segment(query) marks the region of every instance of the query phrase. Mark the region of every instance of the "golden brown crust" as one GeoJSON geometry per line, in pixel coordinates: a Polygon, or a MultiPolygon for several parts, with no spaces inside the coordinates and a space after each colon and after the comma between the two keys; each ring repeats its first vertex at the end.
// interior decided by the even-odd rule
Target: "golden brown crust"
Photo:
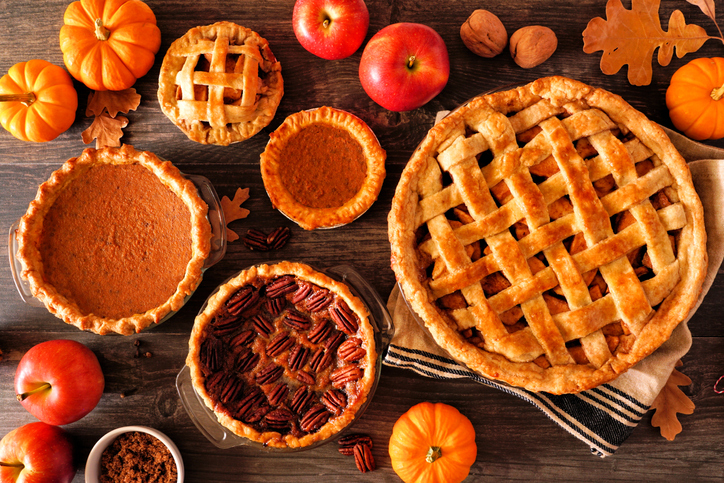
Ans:
{"type": "MultiPolygon", "coordinates": [[[[250,267],[222,285],[208,300],[204,309],[196,318],[189,342],[189,352],[185,363],[189,366],[193,386],[208,408],[214,412],[220,424],[238,435],[263,444],[268,447],[283,448],[294,448],[303,447],[328,438],[342,430],[353,421],[359,409],[366,401],[375,379],[377,355],[375,345],[374,330],[369,320],[369,314],[364,304],[354,295],[344,283],[338,282],[304,264],[284,261],[271,265],[261,265],[250,267]],[[229,412],[219,407],[207,391],[205,383],[206,379],[200,365],[200,351],[215,315],[221,310],[228,299],[239,289],[258,280],[271,280],[284,275],[293,275],[300,279],[330,290],[342,298],[357,316],[360,322],[357,337],[362,339],[366,354],[358,363],[364,370],[363,376],[355,383],[359,389],[359,397],[354,404],[348,405],[340,416],[332,416],[319,430],[300,437],[289,434],[283,435],[275,431],[260,431],[232,417],[229,412]]],[[[288,367],[284,375],[290,375],[288,367]]]]}
{"type": "Polygon", "coordinates": [[[139,152],[129,145],[125,145],[120,148],[86,149],[79,157],[70,159],[59,169],[52,174],[49,180],[40,185],[35,199],[30,203],[27,213],[20,219],[17,235],[18,247],[17,258],[23,265],[22,277],[28,280],[32,294],[46,305],[49,311],[71,325],[103,335],[113,332],[126,335],[138,332],[154,324],[161,322],[166,315],[181,308],[186,299],[196,288],[202,279],[202,268],[210,250],[211,228],[207,218],[207,206],[199,196],[193,183],[184,177],[171,162],[161,160],[150,152],[139,152]],[[75,302],[60,294],[58,290],[43,278],[43,263],[39,249],[43,232],[43,220],[60,193],[91,168],[100,164],[115,165],[139,164],[151,171],[164,185],[180,198],[191,214],[191,257],[187,265],[183,279],[179,282],[175,293],[162,304],[145,312],[118,319],[105,318],[91,313],[83,313],[75,302]]]}
{"type": "MultiPolygon", "coordinates": [[[[270,136],[270,141],[261,156],[260,165],[265,188],[274,206],[305,229],[330,228],[343,225],[351,222],[360,216],[376,201],[386,174],[385,169],[386,154],[369,126],[357,117],[344,111],[324,106],[316,109],[298,112],[289,116],[270,136]],[[323,124],[342,129],[350,134],[362,148],[366,164],[366,178],[358,192],[340,207],[316,208],[305,206],[293,197],[285,185],[280,173],[283,163],[282,153],[292,137],[306,128],[315,124],[323,124]]],[[[320,139],[320,146],[324,146],[324,140],[320,139]]]]}
{"type": "MultiPolygon", "coordinates": [[[[614,94],[562,77],[541,79],[516,89],[475,98],[435,125],[414,153],[398,184],[388,219],[393,268],[404,295],[438,344],[453,357],[484,376],[535,391],[570,393],[588,389],[613,379],[659,347],[695,305],[706,273],[707,257],[703,210],[692,183],[688,167],[661,128],[614,94]],[[454,313],[445,311],[435,302],[446,288],[426,277],[423,259],[436,250],[446,250],[446,241],[438,241],[439,248],[427,244],[421,251],[416,230],[433,212],[421,214],[418,200],[430,195],[439,158],[448,168],[453,162],[447,154],[439,155],[451,146],[464,125],[480,131],[493,150],[500,149],[491,165],[505,161],[531,166],[540,161],[530,161],[546,150],[540,139],[515,144],[510,154],[487,135],[509,122],[495,113],[503,113],[511,123],[540,125],[543,120],[565,112],[567,117],[590,108],[600,110],[604,117],[593,111],[594,121],[579,126],[581,131],[590,130],[596,122],[605,122],[605,115],[616,124],[612,129],[630,133],[644,145],[653,165],[662,167],[659,175],[643,182],[654,185],[670,175],[670,197],[680,216],[678,229],[675,261],[655,267],[654,277],[635,290],[608,294],[588,305],[596,310],[588,313],[617,315],[641,304],[642,310],[620,324],[628,332],[617,336],[621,342],[614,352],[595,363],[577,363],[567,359],[566,348],[556,356],[555,350],[559,334],[533,338],[529,327],[509,335],[492,330],[502,326],[496,313],[483,313],[490,307],[506,307],[505,297],[516,298],[515,287],[476,300],[476,308],[454,313]],[[461,335],[462,328],[480,328],[482,341],[474,344],[461,335]],[[561,360],[545,368],[533,361],[542,353],[550,360],[560,356],[561,360]],[[517,346],[505,347],[504,340],[516,336],[517,346]],[[520,111],[527,111],[520,116],[513,116],[520,111]]],[[[646,199],[634,206],[622,195],[630,192],[618,186],[619,195],[610,196],[600,202],[585,196],[587,187],[571,197],[587,201],[582,209],[586,215],[574,222],[571,234],[582,231],[589,235],[596,232],[612,234],[609,225],[595,226],[586,210],[596,213],[603,204],[609,212],[642,210],[636,214],[642,233],[655,233],[661,229],[658,221],[647,217],[652,211],[646,199]]],[[[583,302],[579,310],[549,316],[567,340],[574,339],[561,328],[574,332],[587,324],[592,327],[597,338],[601,330],[590,320],[583,320],[586,306],[583,302]]],[[[613,154],[619,147],[616,141],[607,141],[604,134],[595,139],[610,164],[588,165],[589,169],[607,172],[630,169],[613,154]]],[[[515,219],[535,219],[547,205],[528,200],[519,215],[509,215],[515,219]]],[[[516,256],[507,247],[508,239],[496,239],[493,234],[485,234],[485,240],[499,255],[516,256]]],[[[605,268],[611,283],[617,283],[621,273],[626,273],[625,256],[608,264],[620,263],[614,268],[605,268]]],[[[573,256],[577,264],[595,263],[594,257],[585,257],[586,251],[606,256],[606,252],[595,247],[573,256]]],[[[560,120],[547,123],[543,133],[553,139],[561,135],[560,120]]],[[[505,173],[505,181],[512,191],[526,183],[517,175],[505,173]]],[[[465,262],[456,267],[452,261],[447,270],[456,272],[447,279],[465,279],[465,262]]],[[[575,150],[558,146],[556,156],[575,158],[575,150]]],[[[485,262],[474,262],[479,269],[484,265],[494,272],[496,262],[488,256],[485,262]]],[[[485,165],[483,184],[499,175],[485,165]]],[[[534,274],[523,283],[536,284],[545,277],[534,274]]],[[[456,239],[445,260],[465,255],[454,251],[456,239]]],[[[523,252],[534,245],[538,235],[530,235],[523,252]]],[[[471,243],[472,235],[464,227],[459,236],[468,237],[464,244],[471,243]]],[[[559,268],[542,267],[540,274],[551,275],[559,268]]],[[[647,239],[650,253],[654,256],[655,240],[647,239]]],[[[606,239],[592,236],[593,243],[603,245],[606,239]]],[[[579,276],[567,273],[571,287],[579,276]]],[[[547,252],[546,257],[551,266],[562,261],[551,258],[547,252]]],[[[659,218],[666,224],[664,210],[658,209],[659,218]]],[[[499,213],[512,208],[514,203],[500,207],[499,213]]],[[[575,298],[567,294],[569,304],[575,305],[575,298]]],[[[496,220],[485,216],[488,226],[496,220]]],[[[475,197],[467,191],[462,198],[475,197]]],[[[534,191],[524,191],[531,196],[538,196],[534,191]]],[[[514,279],[516,274],[506,273],[506,277],[514,279]]],[[[554,182],[540,190],[545,192],[554,182]]]]}
{"type": "Polygon", "coordinates": [[[218,22],[211,25],[192,28],[183,36],[172,43],[165,56],[160,70],[158,96],[161,109],[190,139],[203,144],[227,145],[248,139],[268,125],[273,119],[284,92],[281,65],[274,56],[267,41],[252,30],[230,22],[218,22]],[[243,72],[228,74],[226,67],[227,56],[238,55],[244,58],[243,72]],[[194,72],[199,59],[205,55],[212,57],[210,72],[194,72]],[[235,102],[223,100],[231,89],[235,89],[239,98],[235,102]],[[195,85],[201,89],[209,99],[197,99],[198,92],[195,85]],[[256,67],[265,73],[263,79],[258,79],[256,67]],[[183,93],[180,100],[177,95],[177,88],[183,93]]]}

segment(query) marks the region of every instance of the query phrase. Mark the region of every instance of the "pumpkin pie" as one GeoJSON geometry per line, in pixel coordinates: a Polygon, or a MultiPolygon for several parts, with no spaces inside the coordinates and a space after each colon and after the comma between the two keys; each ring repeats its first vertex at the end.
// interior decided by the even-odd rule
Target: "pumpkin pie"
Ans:
{"type": "Polygon", "coordinates": [[[163,320],[166,315],[179,309],[201,281],[203,265],[210,252],[211,228],[207,218],[207,206],[199,196],[195,185],[184,177],[170,162],[161,160],[152,153],[136,151],[131,145],[119,148],[87,149],[78,157],[69,160],[38,188],[37,195],[20,221],[17,233],[18,248],[17,257],[22,265],[22,276],[28,280],[31,292],[55,315],[72,325],[101,334],[111,333],[131,334],[163,320]]]}
{"type": "Polygon", "coordinates": [[[281,73],[281,65],[274,56],[267,41],[254,31],[230,22],[218,22],[211,25],[192,28],[185,35],[173,42],[166,53],[160,70],[158,96],[161,109],[190,139],[203,144],[227,145],[250,138],[270,123],[283,96],[283,81],[281,73]]]}
{"type": "Polygon", "coordinates": [[[377,352],[373,329],[366,306],[345,285],[303,264],[284,261],[273,265],[260,265],[244,270],[219,288],[196,318],[189,342],[188,364],[194,389],[222,425],[236,434],[269,447],[284,448],[301,448],[330,438],[350,424],[367,400],[377,373],[377,352]]]}
{"type": "Polygon", "coordinates": [[[476,97],[456,110],[431,129],[406,166],[396,190],[388,220],[392,265],[404,296],[438,344],[453,357],[484,376],[535,391],[574,394],[612,380],[658,348],[695,307],[707,269],[706,236],[702,206],[693,185],[688,166],[661,128],[618,96],[568,78],[551,76],[514,89],[476,97]]]}
{"type": "Polygon", "coordinates": [[[261,156],[261,169],[264,185],[274,207],[305,229],[332,228],[352,222],[366,211],[378,197],[385,175],[385,163],[386,155],[373,132],[364,121],[345,111],[327,107],[291,114],[270,136],[270,141],[261,156]]]}

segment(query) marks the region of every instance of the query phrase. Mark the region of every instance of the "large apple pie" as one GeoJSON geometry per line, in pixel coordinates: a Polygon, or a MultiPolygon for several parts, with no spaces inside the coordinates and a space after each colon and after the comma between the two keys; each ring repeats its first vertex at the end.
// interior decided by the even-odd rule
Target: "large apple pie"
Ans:
{"type": "Polygon", "coordinates": [[[405,298],[438,343],[456,359],[486,377],[536,391],[567,393],[582,391],[610,381],[659,347],[696,304],[707,267],[706,238],[702,206],[694,188],[688,167],[661,128],[616,95],[567,78],[551,76],[512,90],[479,96],[454,111],[432,129],[414,153],[399,182],[388,219],[393,268],[405,298]]]}

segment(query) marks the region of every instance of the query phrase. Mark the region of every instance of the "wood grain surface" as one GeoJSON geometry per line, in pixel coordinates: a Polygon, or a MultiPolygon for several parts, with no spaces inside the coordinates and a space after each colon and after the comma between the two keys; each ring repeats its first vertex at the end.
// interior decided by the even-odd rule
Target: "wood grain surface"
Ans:
{"type": "MultiPolygon", "coordinates": [[[[294,0],[200,1],[148,0],[162,33],[162,44],[152,70],[134,86],[142,97],[140,108],[128,115],[130,122],[121,141],[171,160],[185,172],[209,177],[219,195],[232,197],[237,187],[249,187],[251,197],[243,206],[251,210],[249,218],[230,224],[238,232],[287,226],[293,230],[290,242],[272,257],[293,259],[325,268],[344,262],[353,265],[385,299],[395,283],[389,263],[386,217],[399,176],[414,149],[432,125],[437,111],[451,109],[479,92],[552,74],[563,74],[617,93],[657,122],[672,128],[665,103],[665,92],[673,72],[691,59],[724,55],[723,43],[711,39],[698,51],[663,67],[654,64],[652,84],[640,87],[628,85],[625,68],[615,76],[602,75],[599,66],[601,53],[584,54],[582,33],[590,19],[605,15],[605,0],[521,1],[474,1],[368,0],[370,25],[366,40],[389,23],[422,22],[439,32],[449,47],[451,78],[442,93],[423,108],[396,114],[379,107],[364,92],[357,77],[361,51],[341,61],[324,61],[305,51],[294,37],[291,22],[294,0]],[[225,19],[253,29],[268,40],[283,69],[285,94],[273,123],[250,140],[227,147],[205,146],[192,142],[161,113],[156,96],[160,64],[169,44],[190,28],[225,19]],[[306,232],[273,210],[262,184],[257,162],[271,132],[291,113],[325,104],[352,112],[370,124],[388,154],[386,178],[381,195],[370,211],[350,225],[333,230],[306,232]],[[485,8],[499,15],[510,35],[520,27],[537,24],[552,27],[559,39],[559,48],[547,62],[529,71],[516,66],[507,51],[493,59],[482,59],[469,52],[459,37],[460,26],[475,8],[485,8]]],[[[197,292],[178,314],[157,328],[132,336],[97,336],[66,325],[43,309],[26,306],[15,291],[6,255],[0,261],[0,347],[5,355],[0,365],[0,434],[35,420],[14,398],[13,379],[19,358],[34,344],[50,339],[71,338],[89,346],[99,358],[106,377],[106,390],[96,410],[67,428],[76,439],[81,465],[74,481],[82,482],[84,461],[95,442],[108,431],[123,425],[140,424],[154,427],[171,436],[183,454],[188,482],[271,481],[398,481],[386,450],[394,421],[412,405],[425,400],[451,403],[472,420],[477,433],[478,456],[467,481],[722,481],[724,475],[724,396],[713,392],[714,383],[724,372],[724,283],[720,276],[689,325],[695,339],[681,369],[694,382],[684,390],[697,405],[693,415],[680,417],[684,431],[669,443],[650,424],[650,412],[616,454],[604,460],[590,454],[589,449],[523,400],[471,382],[430,380],[400,369],[384,367],[376,396],[354,429],[372,435],[378,470],[364,475],[331,444],[309,451],[279,456],[247,447],[218,450],[197,430],[180,404],[174,379],[183,366],[193,319],[205,299],[219,283],[246,266],[270,259],[268,253],[252,252],[238,241],[230,244],[225,258],[207,272],[197,292]],[[134,358],[136,339],[153,357],[134,358]]],[[[92,123],[84,114],[89,89],[77,82],[79,106],[75,124],[56,140],[42,144],[22,143],[3,130],[0,134],[0,226],[7,230],[25,212],[39,185],[69,157],[77,156],[84,148],[80,133],[92,123]]],[[[62,66],[58,35],[69,0],[0,0],[0,73],[18,62],[39,57],[62,66]]],[[[685,0],[663,0],[661,7],[662,25],[667,28],[669,15],[680,8],[688,21],[716,33],[713,22],[685,0]]],[[[7,236],[0,238],[0,252],[7,253],[7,236]]],[[[724,147],[722,140],[710,144],[724,147]]]]}

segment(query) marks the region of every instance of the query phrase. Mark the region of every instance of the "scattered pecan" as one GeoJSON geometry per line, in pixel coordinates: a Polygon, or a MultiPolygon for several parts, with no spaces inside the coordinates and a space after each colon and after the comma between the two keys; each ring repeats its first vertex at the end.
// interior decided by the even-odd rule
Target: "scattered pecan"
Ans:
{"type": "Polygon", "coordinates": [[[331,413],[337,416],[342,413],[347,404],[347,399],[345,394],[341,391],[335,389],[331,389],[322,396],[321,401],[331,413]]]}
{"type": "Polygon", "coordinates": [[[291,303],[296,304],[303,300],[311,293],[312,289],[311,285],[307,284],[301,284],[298,289],[294,294],[291,299],[291,303]]]}
{"type": "Polygon", "coordinates": [[[326,423],[330,416],[331,416],[323,404],[316,404],[305,413],[300,422],[300,428],[305,432],[310,433],[317,430],[326,423]]]}
{"type": "Polygon", "coordinates": [[[363,371],[358,365],[350,364],[337,369],[331,373],[330,378],[334,387],[339,388],[344,387],[347,383],[356,381],[363,375],[363,371]]]}
{"type": "Polygon", "coordinates": [[[272,406],[278,406],[285,400],[287,396],[289,391],[289,387],[284,383],[278,383],[267,395],[268,402],[272,406]]]}
{"type": "Polygon", "coordinates": [[[280,313],[284,306],[284,299],[280,298],[267,299],[265,306],[267,310],[272,316],[276,316],[280,313]]]}
{"type": "Polygon", "coordinates": [[[325,342],[325,348],[330,351],[334,351],[342,344],[345,339],[345,335],[343,333],[335,331],[325,342]]]}
{"type": "Polygon", "coordinates": [[[348,338],[348,339],[340,345],[337,351],[337,356],[347,362],[354,362],[363,358],[366,354],[366,350],[361,347],[362,340],[356,337],[348,338]]]}
{"type": "Polygon", "coordinates": [[[291,230],[287,227],[279,227],[271,232],[267,237],[266,243],[269,249],[276,250],[281,249],[287,242],[291,236],[291,230]]]}
{"type": "Polygon", "coordinates": [[[302,345],[298,345],[290,352],[288,360],[288,365],[290,370],[298,370],[302,368],[306,362],[309,356],[310,351],[302,345]]]}
{"type": "Polygon", "coordinates": [[[274,327],[272,323],[261,314],[256,314],[252,319],[253,325],[255,330],[262,336],[267,337],[274,332],[274,327]]]}
{"type": "Polygon", "coordinates": [[[264,233],[259,230],[253,229],[249,229],[246,234],[242,239],[243,243],[251,250],[265,251],[269,251],[270,247],[267,243],[267,237],[264,233]]]}
{"type": "Polygon", "coordinates": [[[305,305],[308,310],[313,313],[321,310],[332,302],[332,298],[328,289],[321,289],[308,296],[305,300],[305,305]]]}
{"type": "Polygon", "coordinates": [[[281,332],[272,339],[266,347],[266,351],[267,355],[271,357],[275,357],[281,354],[285,351],[291,348],[295,343],[294,339],[290,337],[288,332],[281,332]]]}
{"type": "Polygon", "coordinates": [[[311,386],[315,385],[315,380],[314,376],[313,376],[307,372],[302,370],[301,370],[297,372],[296,379],[304,384],[311,386]]]}
{"type": "Polygon", "coordinates": [[[202,344],[200,348],[199,358],[203,367],[205,367],[208,374],[215,372],[221,369],[223,365],[224,351],[223,341],[215,338],[207,338],[202,344]]]}
{"type": "Polygon", "coordinates": [[[295,277],[290,275],[283,275],[266,285],[266,295],[270,298],[274,298],[296,291],[298,286],[295,277]]]}
{"type": "Polygon", "coordinates": [[[293,396],[290,405],[290,409],[291,409],[298,414],[303,414],[308,405],[313,401],[314,397],[314,393],[310,391],[307,386],[302,385],[298,387],[293,396]]]}
{"type": "Polygon", "coordinates": [[[319,347],[312,357],[310,361],[310,367],[314,372],[319,373],[332,364],[333,360],[333,356],[331,351],[326,351],[323,347],[319,347]]]}
{"type": "Polygon", "coordinates": [[[313,343],[317,344],[328,337],[332,329],[332,325],[323,320],[315,326],[308,334],[308,340],[313,343]]]}
{"type": "Polygon", "coordinates": [[[302,314],[295,311],[288,311],[284,316],[283,320],[284,324],[291,328],[299,330],[307,330],[311,325],[311,320],[310,320],[302,314]]]}
{"type": "Polygon", "coordinates": [[[352,456],[354,447],[358,444],[363,444],[368,445],[371,449],[373,446],[372,438],[369,435],[357,433],[358,434],[351,434],[343,437],[338,440],[339,448],[340,453],[347,456],[352,456]]]}
{"type": "Polygon", "coordinates": [[[254,368],[258,362],[260,357],[257,353],[253,352],[250,348],[244,347],[238,354],[235,363],[235,368],[239,373],[243,373],[248,371],[254,368]]]}
{"type": "Polygon", "coordinates": [[[256,335],[253,330],[245,330],[240,333],[230,340],[229,343],[230,347],[235,348],[247,345],[255,339],[256,335]]]}
{"type": "Polygon", "coordinates": [[[330,314],[340,330],[350,335],[354,334],[357,331],[358,327],[356,316],[344,301],[339,300],[335,306],[330,309],[330,314]]]}
{"type": "Polygon", "coordinates": [[[254,303],[259,300],[259,293],[251,286],[244,286],[227,300],[226,305],[229,313],[235,316],[239,315],[249,308],[253,306],[254,303]]]}
{"type": "Polygon", "coordinates": [[[274,382],[280,378],[284,374],[284,369],[282,366],[278,366],[272,362],[265,367],[259,372],[255,375],[256,382],[260,385],[268,384],[274,382]]]}
{"type": "Polygon", "coordinates": [[[363,473],[375,470],[376,466],[373,457],[370,446],[362,443],[358,443],[358,444],[354,446],[353,453],[356,465],[359,470],[363,473]]]}

